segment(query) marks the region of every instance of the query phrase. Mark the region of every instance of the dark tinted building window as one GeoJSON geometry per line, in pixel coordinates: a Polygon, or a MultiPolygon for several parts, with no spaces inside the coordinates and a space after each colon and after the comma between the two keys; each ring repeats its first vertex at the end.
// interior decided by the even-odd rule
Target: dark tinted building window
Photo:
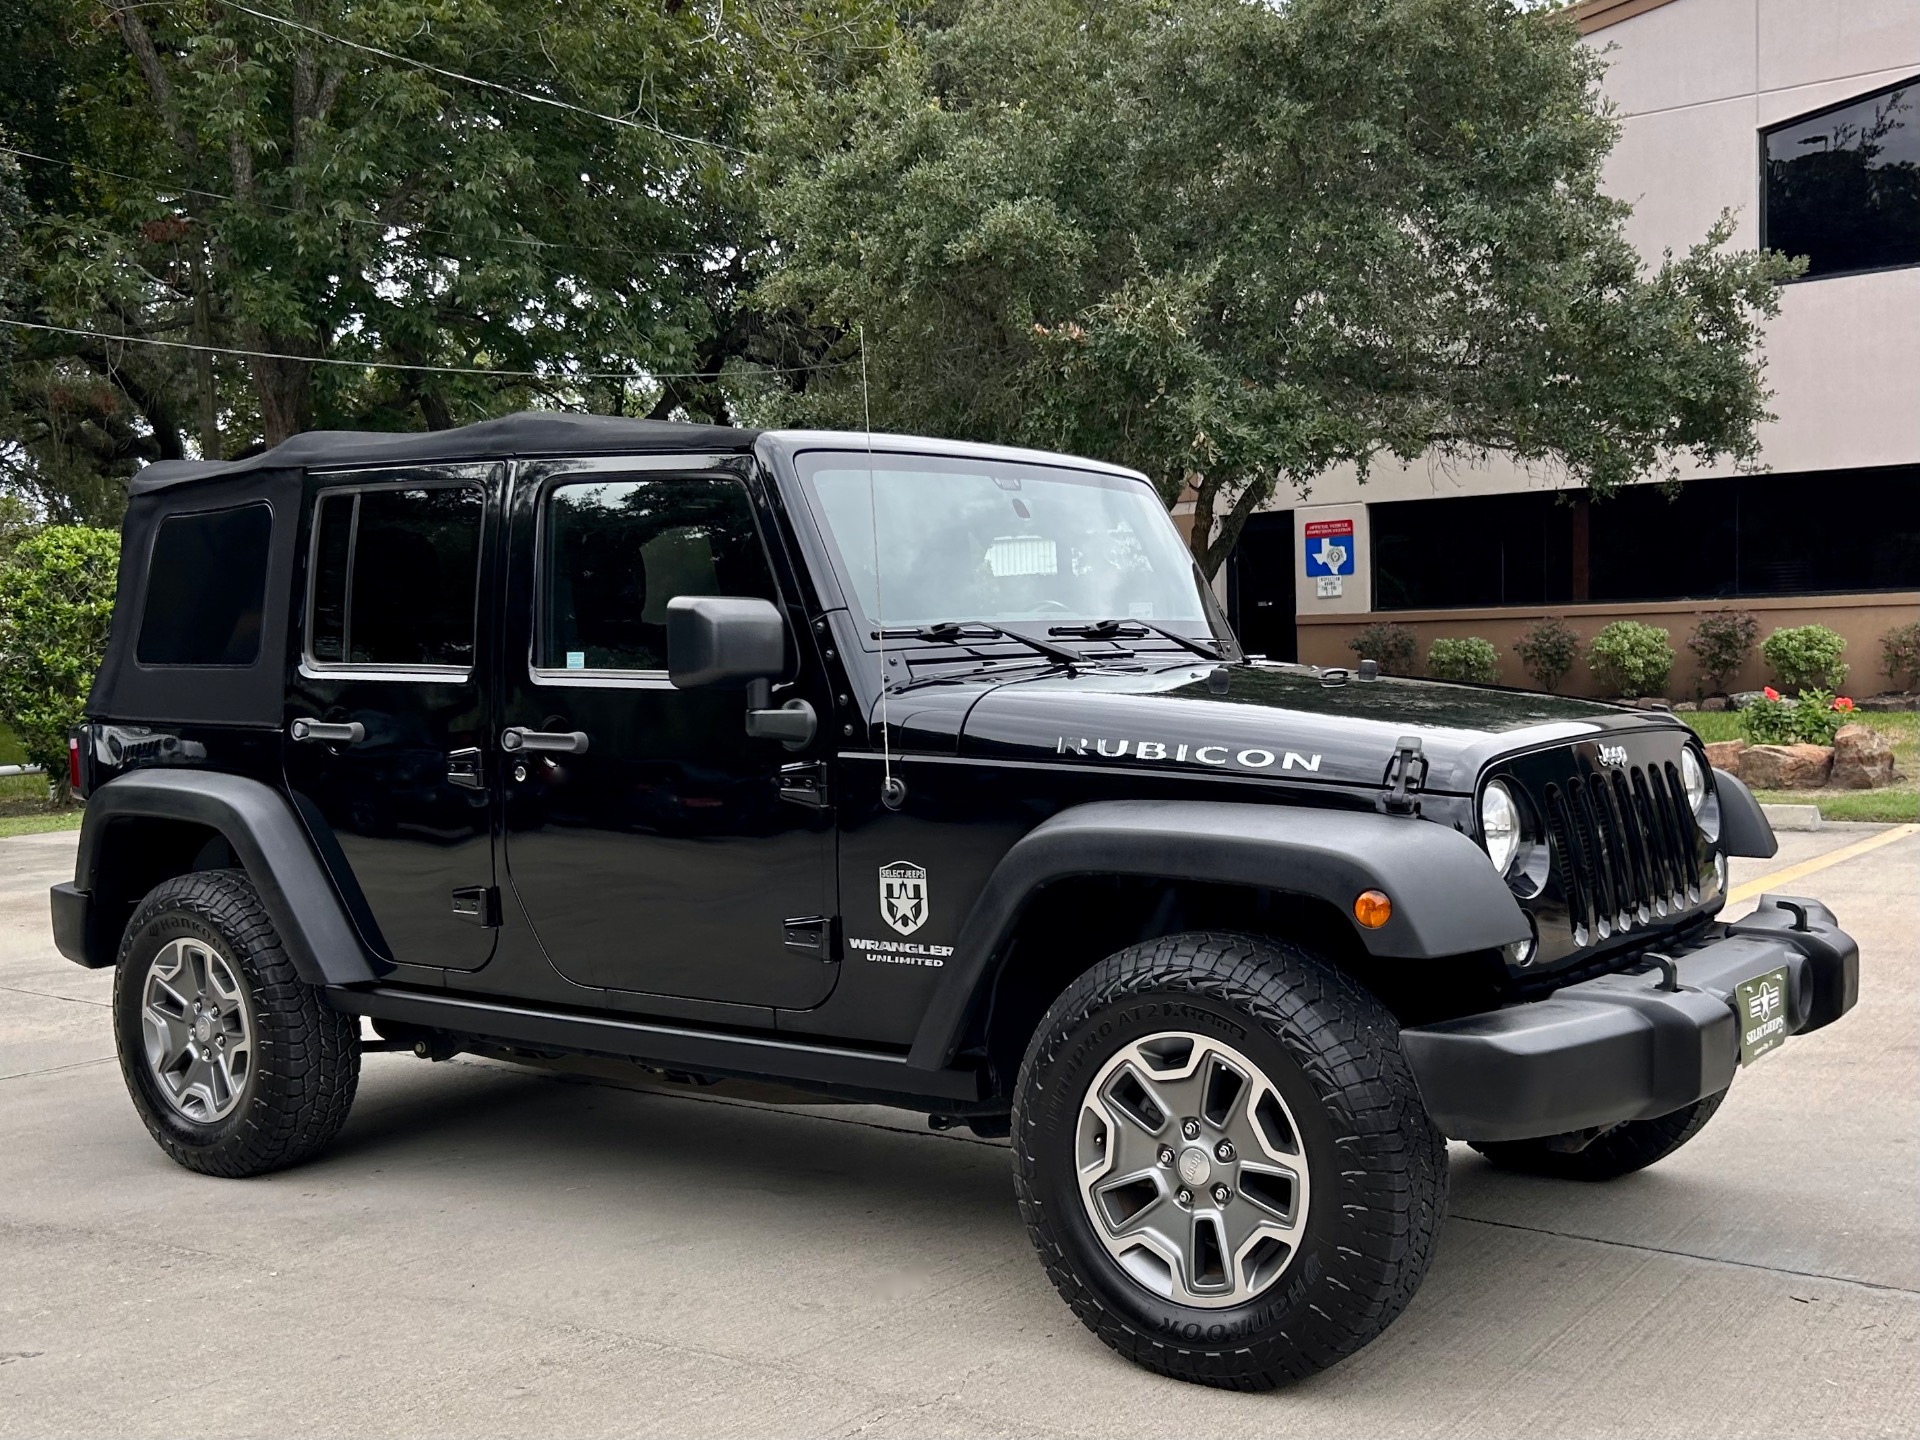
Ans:
{"type": "Polygon", "coordinates": [[[252,504],[228,510],[172,516],[161,522],[151,553],[146,593],[136,653],[139,664],[162,666],[249,666],[258,659],[272,515],[266,504],[252,504]]]}
{"type": "Polygon", "coordinates": [[[1396,610],[1457,607],[1542,604],[1567,599],[1566,555],[1571,505],[1550,493],[1425,500],[1374,505],[1369,509],[1373,539],[1375,608],[1396,610]]]}
{"type": "Polygon", "coordinates": [[[551,492],[545,522],[541,639],[537,663],[544,669],[662,670],[666,669],[666,602],[679,595],[776,596],[745,488],[734,480],[677,479],[597,481],[562,485],[551,492]]]}
{"type": "Polygon", "coordinates": [[[308,653],[319,662],[414,667],[466,667],[473,664],[477,578],[484,498],[478,487],[399,488],[333,493],[322,498],[316,516],[308,653]]]}
{"type": "Polygon", "coordinates": [[[1374,609],[1401,610],[1799,595],[1920,589],[1920,467],[1892,467],[1833,475],[1766,475],[1687,481],[1672,492],[1657,486],[1635,486],[1600,501],[1529,494],[1377,504],[1370,511],[1375,570],[1374,609]],[[1821,495],[1842,494],[1847,514],[1867,518],[1855,524],[1822,517],[1821,495]]]}
{"type": "Polygon", "coordinates": [[[1911,81],[1764,131],[1763,246],[1792,255],[1808,255],[1810,276],[1920,263],[1920,79],[1911,81]]]}

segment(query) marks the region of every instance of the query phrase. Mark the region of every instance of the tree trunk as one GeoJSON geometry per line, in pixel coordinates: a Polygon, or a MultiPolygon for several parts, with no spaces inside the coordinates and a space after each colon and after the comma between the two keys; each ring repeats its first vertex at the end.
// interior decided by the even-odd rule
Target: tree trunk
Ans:
{"type": "Polygon", "coordinates": [[[1225,517],[1216,517],[1221,490],[1231,483],[1210,475],[1202,478],[1197,491],[1189,547],[1206,580],[1211,583],[1234,549],[1247,521],[1272,494],[1275,482],[1271,479],[1247,481],[1240,486],[1225,517]]]}
{"type": "MultiPolygon", "coordinates": [[[[303,359],[255,358],[248,362],[256,398],[259,403],[265,442],[270,448],[310,428],[312,417],[312,363],[303,359]]],[[[296,342],[278,341],[261,336],[257,347],[287,355],[296,353],[296,342]]]]}

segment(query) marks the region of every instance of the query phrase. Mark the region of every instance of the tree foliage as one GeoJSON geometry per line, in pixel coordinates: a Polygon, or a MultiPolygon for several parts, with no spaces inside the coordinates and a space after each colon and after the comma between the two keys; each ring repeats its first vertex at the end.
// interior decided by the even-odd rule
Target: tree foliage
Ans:
{"type": "MultiPolygon", "coordinates": [[[[1646,475],[1675,477],[1686,458],[1752,460],[1767,395],[1754,351],[1788,261],[1726,249],[1730,219],[1650,271],[1622,233],[1629,206],[1601,192],[1601,169],[1617,132],[1597,91],[1603,63],[1563,14],[1530,13],[1508,0],[1106,0],[942,0],[927,7],[905,43],[853,84],[780,102],[764,146],[780,265],[762,294],[846,335],[840,354],[865,349],[875,425],[1055,447],[1131,462],[1154,478],[1166,499],[1195,495],[1194,554],[1211,575],[1279,482],[1305,489],[1331,466],[1430,453],[1471,458],[1493,449],[1556,466],[1600,495],[1646,475]]],[[[783,413],[856,425],[863,415],[857,370],[820,378],[783,413]]]]}
{"type": "Polygon", "coordinates": [[[118,478],[158,457],[237,455],[310,427],[439,428],[534,403],[728,419],[725,369],[744,360],[785,363],[788,344],[767,314],[744,303],[762,245],[744,151],[757,105],[782,86],[823,78],[891,14],[872,0],[568,0],[275,0],[243,8],[204,0],[159,6],[127,0],[0,0],[7,47],[34,71],[0,97],[0,142],[47,158],[23,161],[35,205],[26,245],[30,287],[0,314],[69,328],[284,357],[248,358],[16,329],[16,382],[0,415],[0,480],[56,518],[118,516],[118,478]],[[535,372],[535,378],[371,368],[376,365],[535,372]]]}
{"type": "Polygon", "coordinates": [[[67,783],[68,730],[82,719],[85,700],[104,649],[113,609],[120,537],[113,531],[79,526],[48,526],[15,542],[0,562],[0,720],[17,735],[30,763],[39,764],[64,799],[67,783]]]}

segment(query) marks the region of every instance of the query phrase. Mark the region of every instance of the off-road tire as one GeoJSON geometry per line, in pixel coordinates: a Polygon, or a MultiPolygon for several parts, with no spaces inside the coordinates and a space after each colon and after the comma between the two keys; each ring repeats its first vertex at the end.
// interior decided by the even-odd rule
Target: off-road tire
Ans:
{"type": "Polygon", "coordinates": [[[138,1113],[157,1143],[176,1163],[200,1173],[232,1178],[256,1175],[298,1164],[327,1146],[345,1121],[356,1090],[361,1061],[357,1022],[325,1005],[318,989],[301,981],[251,883],[242,871],[200,871],[162,882],[143,899],[126,927],[116,970],[113,998],[115,1032],[122,1073],[138,1113]],[[182,1114],[163,1093],[148,1061],[143,1037],[142,1010],[148,970],[162,947],[186,937],[214,949],[242,973],[254,1031],[254,1060],[232,1112],[209,1124],[182,1114]]]}
{"type": "Polygon", "coordinates": [[[1728,1092],[1723,1090],[1659,1118],[1623,1123],[1601,1133],[1582,1148],[1571,1148],[1577,1137],[1561,1136],[1516,1141],[1472,1143],[1472,1147],[1499,1169],[1547,1177],[1590,1182],[1609,1181],[1642,1169],[1667,1157],[1698,1134],[1715,1113],[1728,1092]]]}
{"type": "Polygon", "coordinates": [[[1330,964],[1298,946],[1245,935],[1196,931],[1122,949],[1073,982],[1041,1020],[1020,1069],[1013,1110],[1016,1191],[1023,1220],[1057,1290],[1087,1327],[1122,1355],[1169,1377],[1240,1390],[1262,1390],[1308,1376],[1357,1351],[1381,1333],[1407,1306],[1431,1262],[1447,1194],[1447,1143],[1428,1116],[1398,1042],[1398,1025],[1379,1002],[1330,964]],[[1132,1040],[1171,1029],[1209,1035],[1234,1047],[1264,1071],[1296,1118],[1312,1194],[1299,1244],[1272,1286],[1232,1308],[1194,1308],[1155,1294],[1126,1274],[1096,1236],[1074,1174],[1074,1128],[1086,1088],[1107,1059],[1132,1040]]]}

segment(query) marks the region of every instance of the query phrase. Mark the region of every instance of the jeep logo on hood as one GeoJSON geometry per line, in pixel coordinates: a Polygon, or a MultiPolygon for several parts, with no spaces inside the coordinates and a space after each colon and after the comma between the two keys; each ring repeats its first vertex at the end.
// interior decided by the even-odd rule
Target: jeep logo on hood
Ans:
{"type": "Polygon", "coordinates": [[[1059,736],[1056,745],[1056,754],[1188,763],[1259,771],[1277,766],[1283,770],[1319,771],[1322,757],[1319,753],[1305,754],[1289,750],[1278,751],[1257,747],[1239,749],[1226,745],[1132,739],[1120,739],[1059,736]]]}

